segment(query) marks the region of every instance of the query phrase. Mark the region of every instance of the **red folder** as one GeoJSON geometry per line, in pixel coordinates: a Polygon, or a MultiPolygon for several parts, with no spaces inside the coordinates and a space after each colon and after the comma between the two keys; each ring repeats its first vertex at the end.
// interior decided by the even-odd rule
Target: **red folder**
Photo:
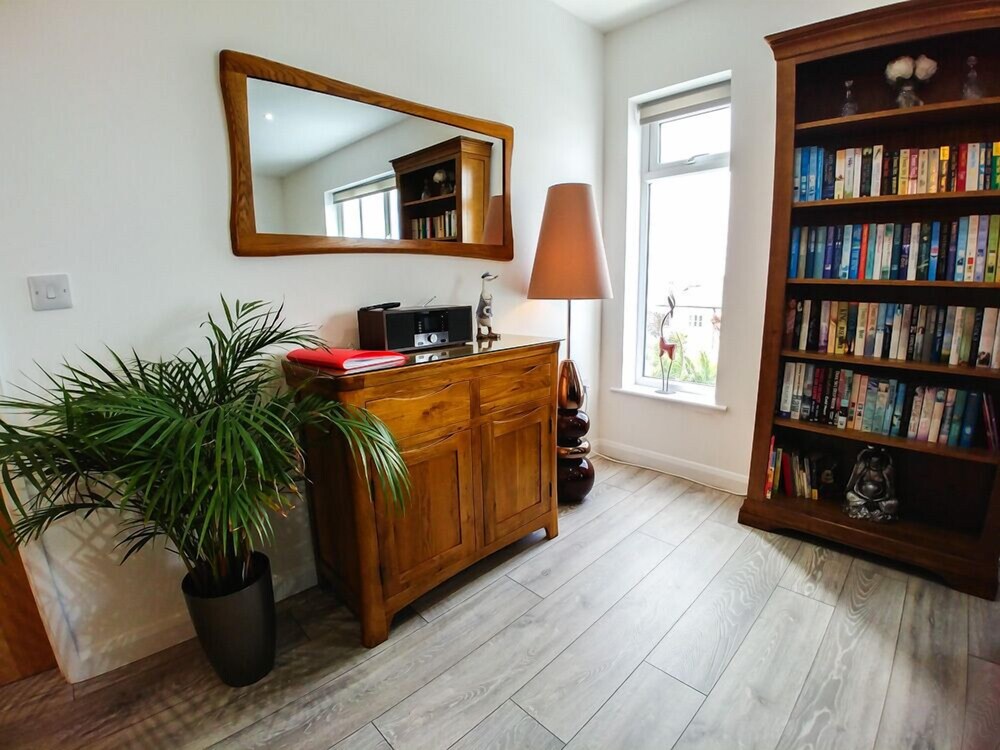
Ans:
{"type": "Polygon", "coordinates": [[[301,348],[288,352],[287,357],[290,361],[298,363],[342,370],[347,370],[383,366],[393,366],[405,363],[407,359],[406,355],[392,351],[361,350],[328,348],[320,349],[307,349],[301,348]]]}

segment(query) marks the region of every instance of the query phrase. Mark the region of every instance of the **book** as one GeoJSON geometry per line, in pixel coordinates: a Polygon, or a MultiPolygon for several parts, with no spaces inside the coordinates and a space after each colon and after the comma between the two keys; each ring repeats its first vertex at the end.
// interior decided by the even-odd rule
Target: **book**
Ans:
{"type": "Polygon", "coordinates": [[[920,417],[923,407],[925,388],[924,386],[917,386],[914,392],[914,396],[908,422],[907,433],[906,437],[909,439],[916,439],[920,417]]]}
{"type": "Polygon", "coordinates": [[[966,191],[968,156],[968,144],[959,144],[957,151],[957,173],[955,183],[953,190],[958,191],[966,191]]]}
{"type": "Polygon", "coordinates": [[[939,192],[946,192],[950,190],[949,183],[949,173],[950,147],[946,145],[939,149],[938,191],[939,192]]]}
{"type": "Polygon", "coordinates": [[[938,268],[940,252],[941,233],[942,225],[940,221],[935,221],[931,224],[930,247],[927,279],[935,281],[938,277],[938,268]]]}
{"type": "Polygon", "coordinates": [[[843,191],[842,197],[846,199],[856,197],[854,193],[855,148],[848,148],[846,151],[844,176],[843,191]]]}
{"type": "Polygon", "coordinates": [[[913,195],[917,194],[919,166],[919,149],[909,149],[909,182],[907,190],[907,194],[913,195]]]}
{"type": "Polygon", "coordinates": [[[853,185],[852,193],[853,197],[862,197],[861,187],[863,159],[863,152],[861,148],[854,148],[854,162],[853,185]]]}
{"type": "Polygon", "coordinates": [[[854,225],[847,224],[843,228],[843,236],[841,241],[838,271],[838,275],[840,279],[845,280],[849,279],[853,241],[854,225]]]}
{"type": "Polygon", "coordinates": [[[858,430],[862,429],[866,401],[867,397],[869,376],[865,375],[861,375],[858,379],[858,392],[856,402],[857,403],[853,420],[849,425],[850,429],[858,430]]]}
{"type": "Polygon", "coordinates": [[[961,434],[961,427],[967,400],[968,392],[962,389],[957,389],[956,394],[955,403],[952,414],[952,420],[949,426],[948,439],[947,444],[951,447],[958,447],[961,434]]]}
{"type": "MultiPolygon", "coordinates": [[[[840,149],[836,151],[835,164],[834,199],[843,199],[845,196],[845,188],[847,160],[847,156],[846,149],[840,149]]],[[[801,152],[801,149],[796,150],[801,152]]]]}
{"type": "Polygon", "coordinates": [[[990,215],[982,215],[978,217],[978,232],[976,246],[976,254],[973,280],[979,282],[986,281],[985,276],[987,257],[988,240],[990,229],[990,215]]]}
{"type": "Polygon", "coordinates": [[[969,143],[966,147],[967,164],[966,165],[966,180],[964,184],[963,189],[967,191],[974,191],[978,190],[978,182],[980,173],[979,164],[979,159],[980,143],[969,143]]]}
{"type": "MultiPolygon", "coordinates": [[[[937,388],[935,392],[929,427],[927,437],[928,442],[936,443],[940,432],[940,428],[946,401],[947,388],[937,388]]],[[[918,440],[919,438],[919,429],[918,431],[918,440]]]]}
{"type": "Polygon", "coordinates": [[[866,197],[871,196],[871,192],[873,168],[873,148],[869,146],[861,148],[861,164],[858,188],[859,190],[857,194],[862,197],[866,197]]]}
{"type": "Polygon", "coordinates": [[[848,304],[842,302],[837,305],[837,319],[836,336],[835,353],[841,355],[846,353],[847,339],[847,331],[849,308],[848,304]]]}
{"type": "Polygon", "coordinates": [[[795,376],[795,363],[791,362],[786,362],[784,368],[784,374],[781,387],[781,393],[779,401],[779,413],[781,417],[790,418],[791,414],[792,394],[795,376]]]}
{"type": "Polygon", "coordinates": [[[407,355],[392,351],[327,348],[308,349],[300,348],[288,352],[286,356],[289,360],[296,363],[349,371],[364,368],[395,366],[403,364],[407,361],[407,355]]]}
{"type": "Polygon", "coordinates": [[[1000,319],[998,319],[997,327],[994,333],[993,346],[990,358],[990,369],[1000,369],[1000,319]]]}
{"type": "Polygon", "coordinates": [[[864,432],[871,432],[874,421],[879,388],[879,381],[874,378],[869,377],[867,381],[865,401],[861,430],[864,432]]]}
{"type": "Polygon", "coordinates": [[[836,159],[836,153],[830,150],[824,150],[823,157],[823,166],[822,185],[820,199],[826,200],[834,198],[836,159]]]}
{"type": "Polygon", "coordinates": [[[971,448],[979,422],[980,416],[980,405],[981,393],[974,391],[969,391],[967,398],[962,423],[959,441],[959,446],[965,448],[971,448]]]}
{"type": "Polygon", "coordinates": [[[917,184],[916,193],[923,194],[929,192],[928,180],[929,178],[929,150],[925,148],[918,150],[918,161],[917,184]]]}
{"type": "Polygon", "coordinates": [[[958,219],[958,224],[957,241],[954,262],[954,272],[952,277],[954,281],[964,281],[966,261],[965,256],[968,241],[970,217],[963,216],[958,219]]]}
{"type": "Polygon", "coordinates": [[[859,356],[865,355],[865,345],[867,332],[868,314],[869,303],[865,302],[859,302],[857,308],[857,312],[856,321],[854,329],[854,338],[851,350],[852,354],[859,356]]]}
{"type": "Polygon", "coordinates": [[[936,393],[938,389],[931,387],[925,387],[924,395],[918,420],[918,424],[915,438],[919,441],[926,441],[930,430],[930,425],[936,399],[936,393]]]}
{"type": "Polygon", "coordinates": [[[889,382],[881,379],[878,384],[875,401],[875,407],[871,427],[871,431],[877,433],[882,433],[889,396],[889,382]]]}
{"type": "MultiPolygon", "coordinates": [[[[987,247],[987,254],[984,277],[985,282],[995,282],[1000,280],[997,275],[998,261],[998,256],[1000,256],[1000,214],[994,214],[990,216],[989,225],[987,247]]],[[[995,149],[1000,145],[1000,141],[993,145],[995,149]]]]}
{"type": "Polygon", "coordinates": [[[939,192],[940,156],[940,148],[933,148],[928,150],[928,169],[927,192],[931,193],[935,193],[939,192]]]}
{"type": "Polygon", "coordinates": [[[951,346],[949,351],[948,364],[952,366],[957,365],[960,361],[962,342],[962,336],[964,329],[965,308],[961,306],[956,306],[951,342],[951,346]]]}
{"type": "Polygon", "coordinates": [[[875,145],[873,148],[873,158],[871,172],[871,179],[870,196],[877,197],[881,195],[881,190],[883,166],[883,159],[884,145],[875,145]]]}
{"type": "Polygon", "coordinates": [[[898,383],[896,390],[890,425],[889,435],[897,437],[900,435],[902,423],[904,406],[906,398],[907,388],[905,384],[898,383]]]}
{"type": "Polygon", "coordinates": [[[953,415],[956,395],[957,392],[955,388],[948,388],[946,394],[944,407],[941,421],[937,436],[930,442],[935,442],[939,444],[946,445],[953,415]]]}

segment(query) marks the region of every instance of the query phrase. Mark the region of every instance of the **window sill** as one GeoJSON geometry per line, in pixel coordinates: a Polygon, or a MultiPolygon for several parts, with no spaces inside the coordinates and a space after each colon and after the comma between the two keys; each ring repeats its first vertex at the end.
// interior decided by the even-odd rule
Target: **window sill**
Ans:
{"type": "Polygon", "coordinates": [[[638,385],[627,386],[611,388],[611,392],[635,396],[717,412],[725,412],[729,410],[727,406],[715,403],[714,399],[710,396],[704,396],[690,393],[678,392],[667,394],[657,393],[655,388],[638,385]]]}

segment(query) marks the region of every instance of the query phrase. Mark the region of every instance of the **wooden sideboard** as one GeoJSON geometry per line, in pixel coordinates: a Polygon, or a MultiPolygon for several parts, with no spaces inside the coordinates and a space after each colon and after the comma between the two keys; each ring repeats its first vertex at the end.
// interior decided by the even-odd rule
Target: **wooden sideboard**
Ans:
{"type": "Polygon", "coordinates": [[[555,487],[555,445],[557,341],[504,335],[501,340],[412,355],[404,366],[361,373],[343,373],[284,363],[288,383],[338,401],[364,407],[383,420],[396,437],[411,473],[412,489],[405,512],[396,511],[379,493],[376,480],[367,485],[340,438],[313,430],[306,434],[307,493],[320,583],[333,587],[362,622],[362,642],[370,648],[386,640],[393,615],[427,591],[483,557],[542,527],[549,539],[558,535],[555,487]]]}

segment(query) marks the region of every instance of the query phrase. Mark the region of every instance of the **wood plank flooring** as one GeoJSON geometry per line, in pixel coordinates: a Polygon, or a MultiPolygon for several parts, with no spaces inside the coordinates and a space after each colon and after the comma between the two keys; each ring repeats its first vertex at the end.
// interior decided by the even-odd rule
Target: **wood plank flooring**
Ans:
{"type": "Polygon", "coordinates": [[[360,629],[351,614],[326,593],[313,589],[279,604],[280,651],[275,672],[254,686],[234,690],[219,684],[193,641],[71,688],[52,671],[0,689],[0,748],[294,748],[326,750],[588,750],[696,748],[842,748],[846,750],[1000,750],[1000,603],[977,600],[906,572],[799,539],[747,529],[736,523],[740,498],[651,471],[597,457],[598,485],[585,504],[561,508],[560,536],[549,542],[538,532],[474,566],[428,594],[395,619],[389,641],[370,651],[359,646],[360,629]]]}

